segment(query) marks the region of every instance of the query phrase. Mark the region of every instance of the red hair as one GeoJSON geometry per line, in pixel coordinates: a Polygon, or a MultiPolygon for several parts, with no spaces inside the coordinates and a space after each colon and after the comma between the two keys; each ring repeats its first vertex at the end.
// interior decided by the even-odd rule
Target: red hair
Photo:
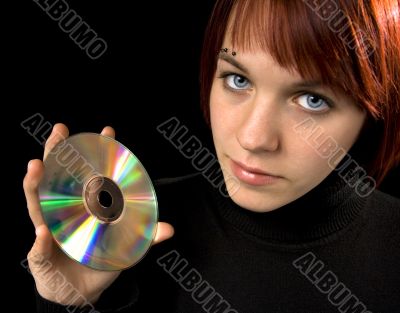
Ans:
{"type": "Polygon", "coordinates": [[[217,0],[206,30],[201,58],[200,81],[201,104],[207,123],[209,123],[209,98],[217,63],[217,55],[221,48],[228,25],[231,25],[232,45],[247,50],[260,48],[269,53],[280,66],[296,71],[305,79],[318,79],[334,89],[338,88],[351,95],[358,105],[366,109],[368,113],[368,133],[374,135],[374,142],[369,142],[374,151],[368,153],[369,161],[365,165],[369,175],[373,176],[379,184],[390,170],[400,162],[400,3],[396,0],[352,1],[348,0],[326,1],[307,0],[299,1],[261,0],[217,0]]]}

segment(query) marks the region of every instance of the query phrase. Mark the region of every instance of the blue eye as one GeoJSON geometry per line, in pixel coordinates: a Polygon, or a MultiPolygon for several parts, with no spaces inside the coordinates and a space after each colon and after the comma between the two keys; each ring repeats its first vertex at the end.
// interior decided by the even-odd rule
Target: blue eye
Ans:
{"type": "Polygon", "coordinates": [[[226,80],[226,84],[231,88],[235,90],[243,90],[249,88],[250,84],[250,83],[245,77],[235,74],[229,74],[231,75],[227,75],[225,79],[226,80]]]}
{"type": "Polygon", "coordinates": [[[316,112],[325,111],[331,107],[327,100],[326,100],[320,96],[314,94],[308,93],[307,93],[296,98],[296,102],[300,105],[307,110],[316,112]]]}

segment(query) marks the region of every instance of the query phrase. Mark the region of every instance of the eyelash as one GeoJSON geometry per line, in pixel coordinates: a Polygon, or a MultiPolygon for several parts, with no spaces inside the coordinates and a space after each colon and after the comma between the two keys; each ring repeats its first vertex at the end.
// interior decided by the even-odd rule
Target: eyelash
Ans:
{"type": "Polygon", "coordinates": [[[222,72],[218,77],[218,78],[223,79],[224,85],[223,83],[224,88],[228,90],[229,91],[236,93],[244,93],[242,92],[246,90],[242,90],[234,89],[227,85],[226,80],[226,78],[233,75],[234,76],[238,76],[247,80],[250,85],[251,85],[251,81],[244,76],[234,72],[229,72],[229,71],[227,72],[222,72]]]}
{"type": "Polygon", "coordinates": [[[299,91],[297,96],[294,97],[294,99],[296,99],[302,96],[307,95],[311,95],[321,99],[322,100],[327,104],[329,108],[333,108],[334,106],[333,101],[325,96],[324,96],[317,92],[313,91],[309,91],[303,90],[305,91],[299,91]]]}
{"type": "MultiPolygon", "coordinates": [[[[249,84],[252,85],[251,81],[246,77],[240,74],[234,72],[226,71],[227,72],[222,72],[218,77],[218,78],[223,79],[223,85],[225,89],[231,92],[236,93],[242,93],[247,90],[234,89],[227,85],[226,80],[227,77],[234,75],[234,76],[238,76],[244,79],[246,79],[249,84]]],[[[333,101],[332,101],[326,97],[316,92],[302,91],[301,91],[295,96],[295,100],[296,99],[304,95],[310,95],[315,96],[319,98],[325,102],[330,109],[334,108],[333,101]]],[[[326,110],[325,112],[321,112],[308,110],[307,112],[309,112],[313,114],[320,115],[320,116],[328,114],[330,110],[326,110]]]]}

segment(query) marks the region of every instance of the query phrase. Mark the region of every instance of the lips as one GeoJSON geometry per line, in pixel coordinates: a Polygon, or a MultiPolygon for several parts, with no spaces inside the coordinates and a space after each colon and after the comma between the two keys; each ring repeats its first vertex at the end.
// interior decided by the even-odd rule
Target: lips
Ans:
{"type": "Polygon", "coordinates": [[[230,166],[233,174],[241,181],[247,184],[255,186],[261,186],[271,184],[279,181],[282,177],[274,175],[260,169],[247,166],[241,162],[235,161],[231,159],[230,162],[230,166]]]}

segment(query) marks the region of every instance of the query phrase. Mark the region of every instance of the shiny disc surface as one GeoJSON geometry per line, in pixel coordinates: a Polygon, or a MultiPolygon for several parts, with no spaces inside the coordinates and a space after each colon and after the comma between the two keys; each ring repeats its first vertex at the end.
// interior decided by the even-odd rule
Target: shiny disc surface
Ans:
{"type": "Polygon", "coordinates": [[[149,249],[156,233],[158,214],[156,195],[151,181],[145,169],[136,156],[120,143],[112,138],[92,133],[82,133],[70,137],[56,145],[50,152],[44,162],[45,169],[44,176],[39,189],[40,202],[43,216],[55,240],[64,252],[73,259],[82,264],[98,270],[121,270],[129,267],[141,260],[149,249]]]}

